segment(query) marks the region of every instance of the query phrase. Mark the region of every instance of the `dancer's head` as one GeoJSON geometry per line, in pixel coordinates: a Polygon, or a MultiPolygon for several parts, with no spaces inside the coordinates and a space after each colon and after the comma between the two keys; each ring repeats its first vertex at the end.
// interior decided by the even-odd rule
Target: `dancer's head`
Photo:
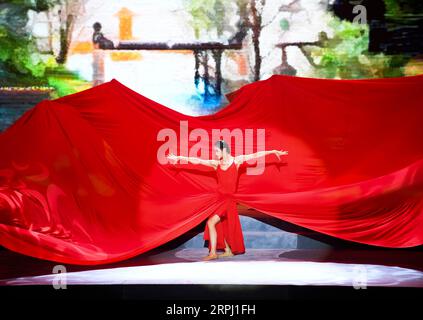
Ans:
{"type": "Polygon", "coordinates": [[[230,153],[230,148],[228,144],[223,140],[218,140],[217,142],[216,140],[214,147],[214,151],[216,156],[219,160],[223,158],[224,154],[229,155],[230,153]]]}

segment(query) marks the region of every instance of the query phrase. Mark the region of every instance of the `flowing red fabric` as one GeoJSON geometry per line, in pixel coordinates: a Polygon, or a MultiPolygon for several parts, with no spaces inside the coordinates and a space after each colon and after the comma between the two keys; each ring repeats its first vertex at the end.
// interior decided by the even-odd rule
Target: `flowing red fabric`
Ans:
{"type": "MultiPolygon", "coordinates": [[[[332,236],[356,242],[385,247],[410,247],[423,244],[423,76],[367,80],[327,80],[274,75],[268,79],[249,84],[228,95],[231,104],[213,115],[195,117],[184,115],[148,99],[114,80],[81,92],[50,101],[45,100],[29,110],[0,136],[0,244],[9,249],[31,256],[70,264],[102,264],[126,259],[157,247],[183,234],[204,221],[211,215],[226,210],[237,222],[236,202],[269,215],[332,236]],[[213,129],[265,129],[265,149],[286,149],[290,153],[279,161],[274,155],[266,156],[266,168],[261,175],[248,175],[243,165],[237,173],[238,184],[235,192],[220,193],[216,170],[199,165],[160,164],[156,154],[164,142],[158,140],[158,132],[165,127],[181,133],[181,121],[188,121],[188,133],[197,128],[209,135],[213,129]]],[[[189,148],[197,142],[189,141],[189,148]]]]}

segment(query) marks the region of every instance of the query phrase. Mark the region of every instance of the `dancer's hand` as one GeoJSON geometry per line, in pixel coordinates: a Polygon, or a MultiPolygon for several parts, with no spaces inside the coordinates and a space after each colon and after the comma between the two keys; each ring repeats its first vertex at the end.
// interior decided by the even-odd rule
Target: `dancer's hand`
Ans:
{"type": "Polygon", "coordinates": [[[284,155],[288,155],[288,151],[280,150],[274,150],[275,155],[277,156],[280,161],[280,156],[284,155]]]}
{"type": "Polygon", "coordinates": [[[167,155],[167,157],[171,162],[172,163],[176,163],[178,159],[178,156],[174,155],[173,153],[169,153],[169,155],[167,155]]]}

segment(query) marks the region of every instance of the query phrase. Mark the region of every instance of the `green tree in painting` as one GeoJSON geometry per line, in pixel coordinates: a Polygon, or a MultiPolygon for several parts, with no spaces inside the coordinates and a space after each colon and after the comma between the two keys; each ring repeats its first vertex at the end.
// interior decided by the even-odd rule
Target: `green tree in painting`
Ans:
{"type": "Polygon", "coordinates": [[[41,78],[45,75],[46,68],[55,66],[56,65],[53,57],[40,54],[37,49],[35,41],[26,30],[26,25],[28,21],[27,13],[30,9],[39,12],[47,9],[54,3],[51,1],[35,1],[13,0],[6,3],[0,4],[0,84],[21,83],[41,84],[44,82],[41,78]]]}
{"type": "Polygon", "coordinates": [[[403,75],[403,66],[408,58],[401,56],[388,56],[381,53],[377,54],[370,53],[368,50],[369,38],[369,31],[368,26],[339,20],[338,18],[332,17],[328,25],[333,29],[334,34],[332,38],[327,38],[321,41],[321,47],[313,47],[308,50],[314,62],[314,76],[325,78],[345,78],[343,79],[356,78],[392,77],[403,75]]]}
{"type": "MultiPolygon", "coordinates": [[[[215,31],[218,37],[222,36],[225,28],[228,24],[226,20],[227,16],[225,13],[225,5],[224,1],[220,0],[190,0],[187,4],[187,9],[190,14],[192,18],[190,22],[194,30],[195,37],[199,39],[202,31],[211,32],[215,31]]],[[[226,6],[228,6],[228,2],[226,0],[226,6]]]]}
{"type": "Polygon", "coordinates": [[[422,14],[423,12],[423,1],[419,0],[384,0],[386,7],[386,15],[394,18],[406,14],[422,14]]]}
{"type": "Polygon", "coordinates": [[[82,9],[86,1],[84,0],[55,0],[57,3],[58,10],[57,10],[60,23],[59,30],[60,50],[56,58],[57,62],[62,64],[66,62],[72,35],[77,17],[82,11],[82,9]]]}
{"type": "MultiPolygon", "coordinates": [[[[27,28],[28,20],[28,12],[31,10],[38,13],[47,11],[58,7],[65,10],[71,1],[66,0],[11,0],[6,3],[0,2],[0,86],[50,86],[56,89],[55,96],[61,96],[76,92],[75,86],[83,85],[85,81],[79,79],[78,75],[66,70],[64,64],[69,44],[65,40],[66,47],[61,46],[61,49],[57,57],[51,53],[47,54],[39,51],[36,40],[27,28]]],[[[65,22],[64,25],[70,26],[69,22],[65,22]]],[[[65,30],[67,33],[71,28],[65,30]]],[[[69,10],[61,12],[71,12],[69,10]]],[[[70,35],[65,33],[66,37],[70,35]]]]}
{"type": "MultiPolygon", "coordinates": [[[[239,20],[238,27],[242,27],[245,31],[250,33],[251,37],[251,45],[253,61],[251,70],[253,82],[261,79],[261,69],[263,57],[262,55],[260,41],[263,30],[268,26],[274,22],[281,12],[294,13],[303,10],[300,0],[293,0],[286,2],[282,2],[277,6],[269,1],[265,0],[236,0],[232,1],[214,0],[187,0],[187,7],[192,17],[191,25],[193,26],[196,37],[198,38],[203,30],[205,33],[214,32],[219,36],[222,35],[225,30],[229,30],[233,33],[238,31],[231,26],[230,22],[234,17],[239,20]],[[265,21],[263,15],[265,8],[269,8],[270,4],[274,6],[273,17],[265,21]]],[[[286,18],[279,21],[281,29],[285,31],[289,29],[289,22],[286,18]]]]}

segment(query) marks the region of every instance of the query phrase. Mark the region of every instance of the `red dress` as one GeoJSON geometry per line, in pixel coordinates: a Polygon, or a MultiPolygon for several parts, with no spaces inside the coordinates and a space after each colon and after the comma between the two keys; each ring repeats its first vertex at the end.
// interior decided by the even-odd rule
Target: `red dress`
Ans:
{"type": "MultiPolygon", "coordinates": [[[[209,216],[216,214],[222,219],[216,224],[217,238],[216,249],[225,249],[225,239],[234,254],[240,254],[245,253],[245,249],[241,225],[237,209],[237,203],[234,197],[234,193],[237,191],[238,177],[238,170],[234,161],[225,171],[219,165],[216,170],[218,184],[217,191],[218,199],[221,204],[218,210],[209,216]]],[[[204,240],[208,240],[208,247],[210,252],[211,246],[208,224],[206,224],[204,235],[204,240]]]]}

